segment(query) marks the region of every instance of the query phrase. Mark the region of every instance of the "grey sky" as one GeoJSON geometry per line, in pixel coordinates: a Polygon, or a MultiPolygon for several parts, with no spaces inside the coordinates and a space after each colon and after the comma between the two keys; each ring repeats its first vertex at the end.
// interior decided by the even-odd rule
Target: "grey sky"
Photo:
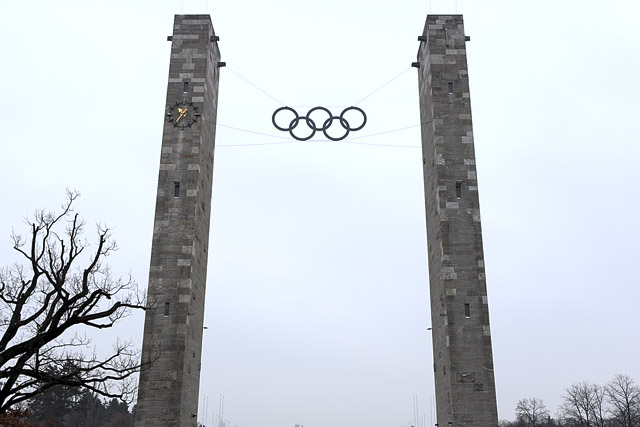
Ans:
{"type": "MultiPolygon", "coordinates": [[[[640,143],[634,124],[640,114],[640,88],[635,77],[640,66],[640,37],[635,20],[640,8],[635,2],[454,0],[344,1],[115,1],[1,2],[2,99],[0,113],[4,210],[0,210],[0,254],[5,265],[12,259],[8,238],[11,229],[22,230],[22,217],[37,207],[57,208],[67,186],[83,193],[76,208],[89,222],[102,221],[112,226],[121,249],[109,262],[119,274],[132,273],[146,287],[170,45],[174,13],[211,13],[226,69],[221,70],[219,124],[280,136],[269,120],[279,104],[238,77],[237,73],[287,105],[352,105],[411,66],[427,13],[463,13],[470,41],[467,46],[500,418],[513,418],[517,399],[537,396],[555,413],[565,387],[581,380],[605,383],[619,372],[640,380],[640,344],[637,338],[639,199],[636,180],[640,143]]],[[[419,395],[420,411],[429,420],[429,400],[433,393],[425,229],[419,127],[351,141],[371,144],[416,146],[412,148],[317,142],[231,147],[240,144],[262,144],[279,140],[219,126],[214,173],[213,206],[201,393],[209,395],[209,412],[217,411],[219,394],[225,394],[225,416],[242,427],[347,426],[398,427],[413,417],[413,395],[419,395]]],[[[360,104],[370,119],[356,137],[419,124],[416,70],[410,70],[360,104]]],[[[121,329],[95,338],[105,345],[117,334],[142,342],[142,315],[128,319],[121,329]]]]}

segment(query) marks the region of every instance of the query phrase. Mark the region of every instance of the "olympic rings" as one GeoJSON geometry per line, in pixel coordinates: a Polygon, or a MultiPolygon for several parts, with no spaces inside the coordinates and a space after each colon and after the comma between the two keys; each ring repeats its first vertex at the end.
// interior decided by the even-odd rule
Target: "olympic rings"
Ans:
{"type": "Polygon", "coordinates": [[[340,141],[346,138],[350,132],[361,130],[365,125],[367,121],[367,117],[363,110],[357,107],[353,106],[345,108],[339,116],[334,116],[327,108],[318,106],[310,109],[305,116],[301,116],[291,107],[286,106],[276,109],[272,116],[272,123],[278,130],[282,131],[289,132],[292,138],[301,141],[306,141],[312,138],[316,132],[322,132],[326,138],[332,141],[340,141]],[[362,114],[363,119],[362,124],[356,127],[352,127],[344,116],[349,110],[355,110],[362,114]],[[282,111],[289,111],[293,113],[294,117],[290,122],[288,127],[279,126],[276,122],[276,115],[282,111]],[[307,136],[301,137],[294,134],[294,131],[302,119],[311,130],[311,134],[307,136]],[[331,136],[326,132],[332,125],[336,119],[345,131],[343,135],[336,137],[331,136]],[[311,114],[316,111],[321,111],[327,114],[328,118],[324,121],[322,127],[318,127],[315,121],[311,118],[311,114]]]}

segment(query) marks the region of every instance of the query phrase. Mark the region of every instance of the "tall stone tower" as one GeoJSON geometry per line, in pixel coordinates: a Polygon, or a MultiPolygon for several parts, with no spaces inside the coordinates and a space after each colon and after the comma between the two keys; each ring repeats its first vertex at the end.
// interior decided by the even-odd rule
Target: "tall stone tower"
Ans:
{"type": "Polygon", "coordinates": [[[148,300],[155,305],[146,312],[142,353],[142,362],[153,361],[148,368],[141,371],[135,427],[195,427],[198,403],[210,216],[219,74],[220,54],[209,15],[175,15],[173,35],[169,37],[172,42],[153,235],[148,291],[148,300]]]}
{"type": "Polygon", "coordinates": [[[418,54],[419,84],[429,266],[434,368],[438,427],[471,426],[496,427],[498,422],[481,227],[465,42],[466,42],[462,15],[429,15],[426,21],[418,54]]]}

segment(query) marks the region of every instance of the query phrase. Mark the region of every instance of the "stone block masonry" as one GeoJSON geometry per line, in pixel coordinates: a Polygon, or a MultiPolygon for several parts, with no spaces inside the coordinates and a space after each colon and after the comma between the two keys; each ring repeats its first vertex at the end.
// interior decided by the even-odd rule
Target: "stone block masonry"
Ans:
{"type": "Polygon", "coordinates": [[[498,422],[481,225],[471,112],[464,26],[462,15],[429,15],[426,21],[418,53],[420,109],[422,128],[422,143],[431,308],[434,370],[438,427],[454,426],[496,427],[498,422]]]}
{"type": "Polygon", "coordinates": [[[146,312],[142,352],[142,362],[152,361],[148,368],[141,371],[135,427],[192,427],[196,425],[198,401],[208,250],[219,74],[220,53],[209,15],[176,15],[173,30],[167,94],[158,182],[147,299],[154,306],[146,312]]]}

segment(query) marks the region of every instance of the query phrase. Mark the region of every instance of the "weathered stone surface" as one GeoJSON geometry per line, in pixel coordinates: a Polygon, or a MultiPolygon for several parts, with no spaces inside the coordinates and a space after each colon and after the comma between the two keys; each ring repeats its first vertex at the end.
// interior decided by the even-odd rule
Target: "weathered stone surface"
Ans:
{"type": "Polygon", "coordinates": [[[498,423],[493,365],[476,170],[463,20],[461,15],[432,15],[427,17],[423,34],[427,39],[421,43],[418,54],[419,68],[419,83],[429,268],[437,415],[438,425],[496,427],[498,423]]]}
{"type": "Polygon", "coordinates": [[[191,427],[196,425],[201,357],[213,169],[219,74],[220,53],[216,42],[209,41],[214,32],[209,15],[176,15],[172,43],[166,103],[168,107],[182,101],[193,102],[200,114],[191,127],[174,127],[165,115],[159,174],[148,290],[148,300],[156,305],[146,312],[142,353],[142,361],[155,360],[147,370],[141,371],[135,427],[191,427]],[[180,190],[176,197],[177,182],[180,190]]]}

